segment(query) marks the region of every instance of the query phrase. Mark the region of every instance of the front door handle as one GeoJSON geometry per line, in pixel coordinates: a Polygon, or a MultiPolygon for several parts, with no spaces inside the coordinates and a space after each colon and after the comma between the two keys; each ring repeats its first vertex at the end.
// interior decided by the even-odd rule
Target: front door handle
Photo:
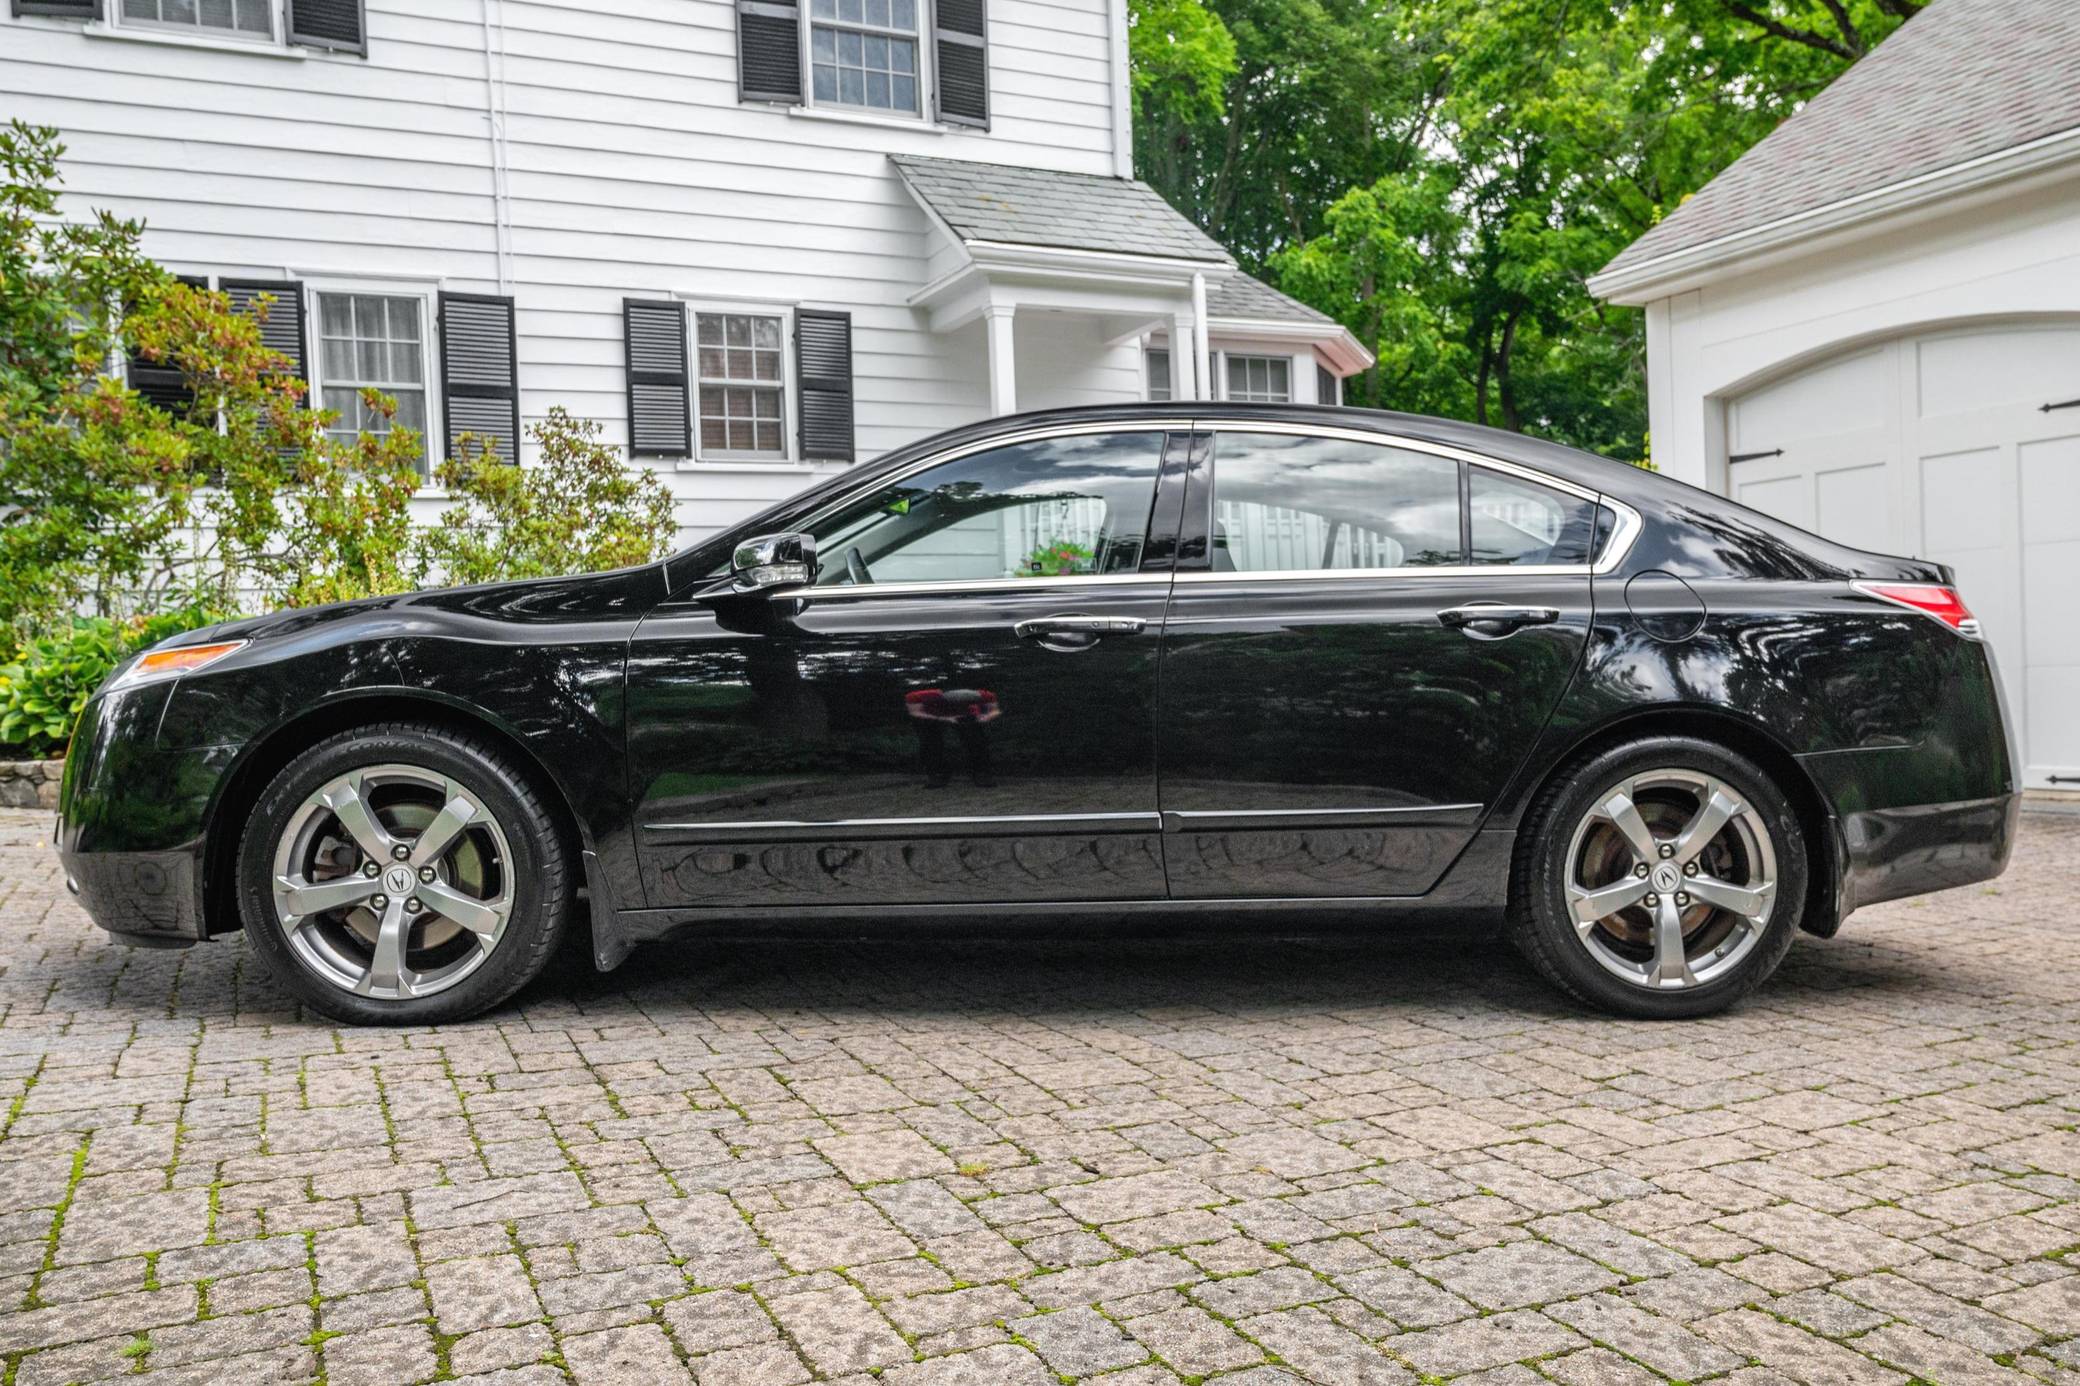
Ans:
{"type": "Polygon", "coordinates": [[[1138,633],[1146,627],[1144,618],[1127,616],[1059,615],[1027,619],[1014,624],[1014,632],[1018,638],[1079,648],[1092,644],[1105,635],[1138,633]]]}
{"type": "Polygon", "coordinates": [[[1475,603],[1438,611],[1438,619],[1446,626],[1475,636],[1492,638],[1509,634],[1524,626],[1550,624],[1560,619],[1558,610],[1550,607],[1516,606],[1491,603],[1475,603]]]}

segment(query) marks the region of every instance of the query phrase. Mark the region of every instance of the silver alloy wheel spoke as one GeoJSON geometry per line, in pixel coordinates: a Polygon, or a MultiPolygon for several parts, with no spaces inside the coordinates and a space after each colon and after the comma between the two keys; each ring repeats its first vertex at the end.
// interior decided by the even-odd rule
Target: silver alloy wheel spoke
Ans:
{"type": "Polygon", "coordinates": [[[1695,815],[1685,826],[1675,840],[1673,858],[1680,866],[1692,862],[1732,819],[1745,811],[1744,806],[1717,784],[1711,782],[1707,799],[1695,815]]]}
{"type": "Polygon", "coordinates": [[[1765,913],[1768,909],[1773,891],[1768,888],[1753,888],[1736,885],[1708,876],[1701,875],[1686,880],[1686,890],[1698,899],[1745,918],[1752,919],[1765,913]]]}
{"type": "Polygon", "coordinates": [[[447,800],[440,811],[412,845],[408,862],[415,869],[432,865],[440,859],[458,836],[479,811],[480,806],[450,782],[446,787],[447,800]]]}
{"type": "Polygon", "coordinates": [[[1688,960],[1680,910],[1671,896],[1662,896],[1654,910],[1654,954],[1648,981],[1658,987],[1680,987],[1696,985],[1697,981],[1688,960]]]}
{"type": "Polygon", "coordinates": [[[1593,889],[1571,882],[1568,889],[1577,930],[1587,930],[1603,919],[1637,903],[1652,889],[1648,880],[1629,876],[1610,885],[1593,889]]]}
{"type": "Polygon", "coordinates": [[[429,909],[478,936],[480,940],[494,939],[506,920],[506,911],[495,904],[477,899],[444,884],[438,882],[419,885],[417,895],[429,909]]]}
{"type": "Polygon", "coordinates": [[[367,971],[353,990],[362,995],[409,996],[414,994],[413,979],[405,964],[406,947],[410,927],[402,899],[390,898],[382,912],[377,938],[367,971]]]}
{"type": "Polygon", "coordinates": [[[1601,814],[1612,822],[1629,844],[1637,862],[1651,863],[1657,859],[1657,848],[1655,840],[1628,793],[1621,789],[1607,798],[1600,807],[1601,814]]]}
{"type": "Polygon", "coordinates": [[[380,861],[388,860],[396,843],[394,838],[374,818],[361,794],[362,775],[349,775],[329,788],[322,796],[322,800],[366,857],[380,861]]]}
{"type": "Polygon", "coordinates": [[[316,883],[293,877],[278,877],[276,881],[277,897],[286,913],[300,917],[357,904],[376,894],[381,888],[378,881],[358,874],[316,883]]]}

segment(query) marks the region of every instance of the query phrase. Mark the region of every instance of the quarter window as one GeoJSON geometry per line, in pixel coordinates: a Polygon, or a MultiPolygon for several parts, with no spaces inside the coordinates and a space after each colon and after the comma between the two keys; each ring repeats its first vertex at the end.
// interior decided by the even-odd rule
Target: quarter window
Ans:
{"type": "Polygon", "coordinates": [[[1138,571],[1166,435],[1152,431],[1068,435],[1013,444],[961,457],[880,487],[812,526],[817,542],[818,586],[1095,575],[1138,571]]]}
{"type": "Polygon", "coordinates": [[[121,0],[123,21],[182,30],[217,33],[263,39],[273,39],[273,0],[121,0]]]}
{"type": "Polygon", "coordinates": [[[1227,399],[1235,402],[1284,403],[1291,401],[1290,358],[1280,357],[1227,355],[1225,359],[1227,399]]]}
{"type": "Polygon", "coordinates": [[[810,55],[814,102],[914,114],[919,113],[918,46],[918,0],[811,0],[810,55]]]}
{"type": "Polygon", "coordinates": [[[410,428],[424,437],[427,429],[426,340],[423,299],[415,296],[319,292],[319,396],[325,409],[338,414],[327,435],[349,445],[358,433],[387,434],[393,425],[365,405],[361,391],[372,388],[397,400],[395,426],[410,428]]]}
{"type": "Polygon", "coordinates": [[[784,395],[783,318],[768,315],[700,312],[697,319],[699,453],[707,460],[785,460],[784,395]]]}
{"type": "Polygon", "coordinates": [[[1214,462],[1212,564],[1215,571],[1257,572],[1371,569],[1462,564],[1458,462],[1447,458],[1352,440],[1299,435],[1222,432],[1217,438],[1214,462]]]}
{"type": "Polygon", "coordinates": [[[1476,466],[1469,473],[1471,560],[1476,565],[1574,565],[1588,562],[1594,543],[1597,521],[1594,502],[1534,483],[1476,466]]]}

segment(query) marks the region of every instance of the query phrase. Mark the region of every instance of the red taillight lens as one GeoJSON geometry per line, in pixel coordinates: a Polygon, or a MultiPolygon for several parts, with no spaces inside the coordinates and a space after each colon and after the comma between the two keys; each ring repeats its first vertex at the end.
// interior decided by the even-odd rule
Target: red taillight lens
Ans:
{"type": "Polygon", "coordinates": [[[1977,637],[1980,633],[1979,624],[1954,588],[1933,584],[1855,583],[1857,590],[1895,604],[1929,615],[1962,634],[1977,637]]]}

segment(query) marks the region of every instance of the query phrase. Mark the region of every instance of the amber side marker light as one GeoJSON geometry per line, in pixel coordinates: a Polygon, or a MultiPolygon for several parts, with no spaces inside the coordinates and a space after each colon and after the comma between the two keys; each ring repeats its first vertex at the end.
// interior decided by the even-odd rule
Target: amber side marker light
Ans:
{"type": "Polygon", "coordinates": [[[1853,584],[1856,590],[1885,601],[1932,617],[1964,636],[1977,639],[1982,634],[1979,622],[1964,603],[1955,588],[1936,584],[1899,584],[1858,582],[1853,584]]]}
{"type": "Polygon", "coordinates": [[[123,686],[195,672],[245,647],[248,641],[240,640],[175,648],[150,652],[141,657],[116,680],[115,686],[123,686]]]}

